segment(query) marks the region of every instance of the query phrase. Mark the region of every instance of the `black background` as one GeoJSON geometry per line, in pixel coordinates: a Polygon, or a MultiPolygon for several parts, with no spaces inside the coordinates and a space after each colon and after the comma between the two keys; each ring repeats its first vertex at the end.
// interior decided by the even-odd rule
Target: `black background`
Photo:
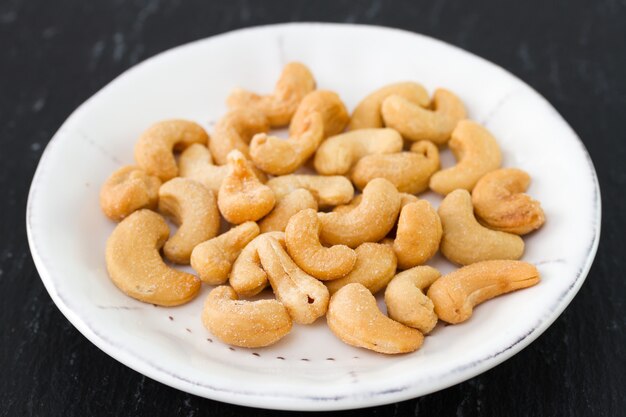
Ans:
{"type": "Polygon", "coordinates": [[[392,26],[423,33],[467,49],[510,70],[544,95],[581,136],[596,166],[603,196],[603,232],[596,260],[580,293],[557,321],[536,342],[505,363],[473,379],[437,393],[413,400],[364,410],[348,411],[342,415],[497,416],[556,415],[626,416],[625,300],[626,282],[624,238],[626,209],[623,193],[626,182],[626,4],[624,0],[578,1],[432,1],[428,2],[286,1],[150,1],[134,1],[0,0],[0,297],[0,416],[44,416],[139,415],[143,416],[272,415],[283,413],[238,407],[189,395],[153,381],[111,359],[83,337],[58,311],[43,287],[31,259],[26,238],[24,218],[28,187],[45,145],[67,116],[80,104],[117,75],[143,59],[179,44],[246,26],[293,21],[356,22],[392,26]]]}

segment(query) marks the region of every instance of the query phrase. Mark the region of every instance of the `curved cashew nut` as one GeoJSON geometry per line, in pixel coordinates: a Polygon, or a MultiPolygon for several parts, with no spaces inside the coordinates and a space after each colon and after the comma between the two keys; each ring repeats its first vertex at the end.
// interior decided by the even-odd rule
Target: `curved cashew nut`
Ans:
{"type": "Polygon", "coordinates": [[[107,270],[112,281],[121,291],[138,300],[163,306],[173,306],[183,304],[191,300],[198,294],[201,284],[199,279],[193,275],[168,267],[161,257],[159,251],[169,236],[169,229],[164,219],[156,213],[146,209],[142,209],[134,212],[118,224],[107,241],[105,255],[107,270]]]}
{"type": "Polygon", "coordinates": [[[374,178],[385,178],[395,185],[398,191],[413,194],[425,191],[428,187],[430,177],[440,168],[439,151],[435,145],[427,141],[421,141],[413,144],[408,152],[385,154],[368,155],[359,160],[352,170],[351,178],[357,188],[362,189],[374,178]]]}
{"type": "Polygon", "coordinates": [[[392,129],[384,128],[378,128],[376,129],[362,129],[337,135],[329,138],[323,142],[317,151],[314,160],[314,165],[317,172],[324,175],[337,175],[346,174],[355,163],[367,155],[376,154],[390,154],[402,151],[403,143],[402,138],[398,132],[392,129]]]}
{"type": "Polygon", "coordinates": [[[263,267],[267,274],[269,281],[278,300],[282,302],[295,322],[302,324],[309,324],[325,314],[328,307],[329,293],[326,287],[318,280],[302,271],[292,260],[278,241],[272,238],[259,241],[258,252],[263,267]]]}
{"type": "Polygon", "coordinates": [[[292,136],[287,140],[261,133],[254,136],[250,145],[250,155],[252,160],[257,167],[266,172],[273,175],[283,175],[292,173],[302,166],[316,150],[323,139],[323,130],[324,128],[322,116],[319,112],[314,112],[307,116],[303,123],[302,131],[297,136],[292,136]]]}
{"type": "Polygon", "coordinates": [[[178,168],[173,153],[176,150],[180,151],[195,143],[206,144],[209,138],[207,133],[201,126],[194,122],[183,120],[167,120],[154,124],[143,133],[136,144],[134,153],[137,165],[149,174],[159,177],[162,181],[166,181],[178,175],[178,168]]]}
{"type": "Polygon", "coordinates": [[[398,267],[401,269],[407,269],[424,263],[435,255],[439,247],[443,231],[440,219],[437,213],[428,201],[424,200],[420,200],[408,204],[402,208],[400,214],[397,226],[396,237],[393,243],[393,249],[398,259],[398,267]]]}
{"type": "Polygon", "coordinates": [[[233,150],[228,156],[229,173],[223,180],[218,193],[218,206],[221,213],[227,221],[234,224],[238,224],[248,221],[255,221],[261,218],[267,214],[273,209],[276,201],[273,190],[260,182],[252,169],[251,164],[247,161],[242,153],[237,150],[233,150]]]}
{"type": "Polygon", "coordinates": [[[156,208],[158,200],[158,192],[161,182],[159,178],[148,174],[142,170],[134,166],[124,166],[115,171],[105,182],[102,186],[100,193],[100,202],[101,208],[105,215],[112,220],[119,221],[126,217],[138,209],[147,208],[151,209],[156,208]]]}
{"type": "Polygon", "coordinates": [[[461,265],[467,265],[481,261],[501,259],[519,259],[524,253],[524,241],[517,235],[491,230],[480,225],[474,216],[470,193],[460,188],[447,195],[441,203],[438,209],[443,231],[440,247],[441,252],[448,260],[461,265]]]}
{"type": "Polygon", "coordinates": [[[430,99],[425,88],[419,84],[414,82],[400,82],[385,86],[370,94],[362,100],[354,110],[350,121],[349,130],[354,130],[368,128],[379,128],[384,126],[383,119],[381,113],[381,107],[384,100],[391,95],[398,95],[415,104],[424,107],[428,107],[430,99]]]}
{"type": "Polygon", "coordinates": [[[181,264],[189,264],[191,253],[195,246],[204,241],[214,237],[219,233],[220,223],[220,217],[215,197],[212,191],[208,190],[199,183],[192,180],[181,178],[175,178],[162,185],[159,191],[159,212],[165,216],[170,217],[179,227],[176,233],[168,239],[163,248],[163,252],[166,258],[173,262],[181,264]]]}
{"type": "Polygon", "coordinates": [[[441,275],[439,271],[429,266],[417,266],[397,274],[390,282],[386,288],[384,297],[389,317],[407,326],[418,329],[424,334],[428,334],[436,325],[438,318],[434,311],[434,304],[423,292],[435,282],[441,275]]]}
{"type": "Polygon", "coordinates": [[[320,208],[325,208],[350,202],[354,195],[354,189],[350,180],[342,176],[333,176],[301,175],[291,174],[270,179],[266,185],[270,187],[274,192],[278,201],[290,193],[299,188],[303,188],[309,191],[315,197],[320,208]]]}
{"type": "Polygon", "coordinates": [[[373,294],[379,291],[386,286],[393,277],[396,272],[397,262],[396,257],[391,247],[385,244],[368,242],[362,244],[355,249],[357,257],[354,267],[350,273],[341,278],[325,282],[331,296],[341,288],[352,283],[358,283],[366,287],[373,294]]]}
{"type": "Polygon", "coordinates": [[[395,186],[385,179],[381,178],[375,178],[364,188],[361,202],[353,209],[344,213],[340,212],[318,213],[322,225],[321,236],[323,242],[331,245],[344,244],[353,248],[365,242],[375,242],[381,240],[394,226],[400,210],[401,198],[395,186]]]}
{"type": "Polygon", "coordinates": [[[307,209],[311,209],[318,210],[317,201],[309,191],[305,189],[299,188],[288,194],[278,200],[273,210],[259,222],[259,226],[262,233],[273,231],[284,231],[291,217],[302,210],[307,209]]]}
{"type": "Polygon", "coordinates": [[[494,137],[483,127],[477,123],[469,120],[461,120],[453,131],[449,146],[452,152],[458,161],[456,165],[433,174],[430,180],[430,188],[435,192],[445,195],[456,189],[462,188],[471,191],[480,178],[487,173],[496,169],[500,166],[502,159],[501,151],[494,137]]]}
{"type": "Polygon", "coordinates": [[[525,172],[518,169],[510,168],[493,171],[480,178],[472,192],[472,200],[475,212],[479,219],[490,228],[514,234],[523,235],[541,227],[545,221],[545,216],[540,203],[524,193],[530,184],[530,176],[525,172]]]}
{"type": "Polygon", "coordinates": [[[238,108],[229,112],[218,121],[215,127],[213,135],[209,143],[209,148],[214,159],[220,165],[226,164],[228,153],[235,149],[240,150],[248,159],[249,155],[249,147],[248,145],[255,134],[268,132],[270,127],[267,119],[263,113],[257,110],[250,108],[238,108]]]}
{"type": "Polygon", "coordinates": [[[315,209],[305,209],[290,218],[285,231],[285,240],[288,252],[296,264],[307,273],[320,280],[330,280],[343,277],[353,269],[357,258],[356,252],[344,245],[336,245],[329,247],[322,246],[319,239],[321,225],[315,209]]]}
{"type": "Polygon", "coordinates": [[[202,313],[202,319],[204,326],[222,341],[231,345],[250,348],[262,347],[274,344],[290,332],[292,325],[292,321],[285,307],[278,300],[267,300],[249,301],[239,300],[236,292],[228,286],[221,286],[212,290],[205,301],[202,313]]]}
{"type": "Polygon", "coordinates": [[[436,314],[442,320],[453,324],[460,323],[470,318],[473,311],[473,307],[496,296],[535,285],[540,281],[540,275],[537,269],[532,265],[523,261],[505,260],[491,260],[468,265],[440,278],[432,284],[427,294],[434,304],[436,314]]]}
{"type": "Polygon", "coordinates": [[[243,249],[233,264],[229,279],[230,284],[240,297],[249,298],[259,294],[268,284],[267,272],[262,268],[258,252],[258,248],[262,239],[274,238],[283,246],[285,246],[285,239],[284,232],[275,231],[260,234],[247,244],[243,249]]]}
{"type": "Polygon", "coordinates": [[[218,285],[223,284],[227,280],[233,264],[245,246],[257,236],[259,235],[259,228],[255,222],[245,222],[216,237],[199,244],[193,249],[190,260],[192,268],[198,273],[200,278],[205,282],[211,285],[218,285]]]}
{"type": "Polygon", "coordinates": [[[420,331],[406,326],[385,316],[378,308],[375,297],[362,284],[354,283],[344,287],[332,296],[327,315],[327,323],[332,332],[340,339],[347,344],[387,354],[395,354],[411,352],[420,348],[423,342],[424,337],[420,331]]]}
{"type": "Polygon", "coordinates": [[[385,99],[382,105],[381,112],[386,126],[398,130],[403,137],[411,141],[427,140],[439,145],[444,145],[449,139],[452,132],[459,121],[468,117],[465,108],[461,100],[450,91],[443,89],[436,89],[431,106],[432,110],[421,107],[398,95],[392,95],[385,99]]]}
{"type": "Polygon", "coordinates": [[[303,98],[291,120],[289,131],[290,136],[296,136],[306,129],[306,125],[305,121],[308,116],[316,111],[322,114],[324,129],[323,137],[327,137],[338,134],[344,130],[349,121],[349,116],[346,107],[338,95],[334,92],[326,90],[317,90],[308,94],[303,98]]]}
{"type": "Polygon", "coordinates": [[[287,125],[290,121],[302,99],[309,93],[315,89],[315,79],[307,67],[299,62],[291,62],[284,67],[280,77],[276,84],[273,94],[262,96],[239,88],[234,90],[227,99],[227,105],[231,108],[251,108],[260,111],[266,116],[273,127],[278,127],[287,125]]]}

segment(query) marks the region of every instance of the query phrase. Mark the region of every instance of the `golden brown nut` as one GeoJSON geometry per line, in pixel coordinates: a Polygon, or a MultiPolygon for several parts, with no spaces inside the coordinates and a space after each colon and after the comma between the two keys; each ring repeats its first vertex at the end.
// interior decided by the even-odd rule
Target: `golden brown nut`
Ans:
{"type": "Polygon", "coordinates": [[[330,329],[339,339],[352,346],[361,347],[385,354],[394,354],[411,352],[420,348],[424,338],[420,331],[403,325],[385,316],[378,308],[375,297],[362,284],[354,283],[344,287],[332,296],[327,315],[327,322],[330,329]]]}
{"type": "Polygon", "coordinates": [[[414,141],[427,140],[439,145],[444,145],[450,138],[452,132],[459,121],[467,117],[465,108],[461,100],[450,91],[443,89],[437,89],[434,94],[430,109],[426,109],[398,95],[392,95],[385,99],[380,110],[386,126],[396,129],[406,139],[414,141]]]}
{"type": "Polygon", "coordinates": [[[484,224],[493,229],[520,235],[526,234],[541,227],[545,221],[544,213],[539,202],[533,199],[529,195],[524,193],[530,184],[530,176],[525,172],[518,169],[510,168],[496,170],[485,175],[478,181],[472,192],[472,199],[475,213],[484,224]]]}
{"type": "Polygon", "coordinates": [[[218,121],[215,127],[213,135],[209,143],[209,148],[214,159],[220,165],[226,164],[228,153],[235,149],[239,150],[246,158],[249,158],[249,147],[248,145],[255,134],[268,132],[270,127],[268,120],[263,113],[252,108],[239,108],[230,111],[218,121]]]}
{"type": "Polygon", "coordinates": [[[276,300],[267,300],[249,301],[239,300],[236,292],[228,286],[221,286],[212,290],[206,299],[202,313],[202,319],[204,326],[222,341],[231,345],[249,348],[263,347],[274,344],[290,332],[292,325],[291,318],[283,305],[276,300]]]}
{"type": "Polygon", "coordinates": [[[259,222],[259,226],[262,233],[273,231],[284,231],[291,217],[302,210],[307,209],[313,209],[317,211],[318,207],[316,199],[307,189],[299,188],[277,200],[276,204],[273,210],[259,222]]]}
{"type": "Polygon", "coordinates": [[[298,136],[306,127],[305,121],[308,116],[315,112],[321,113],[323,119],[324,129],[324,137],[328,137],[342,132],[348,123],[349,117],[346,107],[337,94],[331,91],[325,90],[315,90],[306,95],[300,103],[291,121],[289,128],[289,132],[290,136],[298,136]]]}
{"type": "Polygon", "coordinates": [[[302,99],[309,93],[315,89],[315,80],[307,67],[299,62],[291,62],[285,66],[272,94],[268,95],[261,95],[241,89],[235,89],[230,95],[227,100],[228,108],[248,108],[260,111],[266,116],[273,127],[278,127],[287,125],[290,121],[302,99]]]}
{"type": "Polygon", "coordinates": [[[112,281],[118,288],[131,297],[143,302],[166,306],[173,306],[183,304],[194,298],[200,290],[200,280],[195,276],[169,267],[164,263],[159,251],[169,236],[169,229],[164,219],[156,213],[146,209],[142,209],[134,212],[118,224],[107,241],[105,254],[107,270],[112,281]]]}
{"type": "Polygon", "coordinates": [[[220,217],[215,197],[212,191],[208,190],[199,183],[189,179],[175,178],[162,185],[159,191],[159,212],[164,215],[170,217],[179,227],[176,233],[168,239],[163,248],[163,253],[170,261],[181,264],[189,264],[191,253],[196,245],[214,237],[218,234],[220,226],[220,217]]]}
{"type": "Polygon", "coordinates": [[[390,84],[379,89],[370,94],[361,101],[355,109],[350,120],[349,130],[354,130],[368,128],[380,128],[384,126],[383,119],[381,113],[381,107],[384,100],[391,95],[398,95],[415,104],[424,107],[429,105],[429,97],[427,92],[424,87],[417,83],[413,82],[401,82],[390,84]]]}
{"type": "Polygon", "coordinates": [[[540,281],[540,275],[537,269],[532,265],[523,261],[505,260],[491,260],[468,265],[440,278],[432,284],[428,292],[428,296],[434,303],[435,311],[440,319],[453,324],[460,323],[470,318],[474,306],[499,295],[535,285],[540,281]]]}
{"type": "Polygon", "coordinates": [[[285,240],[284,232],[275,231],[260,234],[247,244],[243,249],[233,264],[229,279],[230,284],[240,297],[245,298],[253,297],[261,292],[268,284],[268,278],[266,273],[261,264],[258,252],[258,248],[261,241],[265,239],[272,238],[276,239],[284,248],[285,240]]]}
{"type": "Polygon", "coordinates": [[[401,209],[397,227],[396,236],[393,242],[393,249],[398,259],[398,267],[401,269],[407,269],[424,263],[435,255],[439,247],[442,235],[442,226],[438,214],[428,201],[424,200],[419,201],[408,204],[401,209]]]}
{"type": "Polygon", "coordinates": [[[438,210],[443,230],[443,234],[440,246],[441,253],[449,260],[461,265],[468,265],[480,261],[500,259],[519,259],[524,253],[524,242],[519,236],[503,232],[491,230],[480,225],[474,217],[470,194],[466,190],[458,189],[447,195],[441,203],[438,210]]]}
{"type": "Polygon", "coordinates": [[[159,178],[148,174],[142,170],[134,166],[124,166],[115,171],[105,182],[102,186],[100,193],[100,205],[102,210],[106,216],[115,221],[119,221],[126,217],[136,210],[144,208],[154,209],[157,205],[158,199],[158,192],[161,182],[159,178]]]}
{"type": "Polygon", "coordinates": [[[352,198],[354,194],[354,189],[350,180],[342,176],[332,176],[300,175],[293,174],[273,178],[266,183],[274,192],[278,201],[290,193],[299,188],[303,188],[311,192],[317,201],[320,208],[325,208],[348,203],[352,198]]]}

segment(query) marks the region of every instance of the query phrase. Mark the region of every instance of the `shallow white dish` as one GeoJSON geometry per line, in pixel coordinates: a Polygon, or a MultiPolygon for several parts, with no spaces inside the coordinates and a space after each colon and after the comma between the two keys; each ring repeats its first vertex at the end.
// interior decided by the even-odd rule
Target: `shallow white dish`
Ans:
{"type": "MultiPolygon", "coordinates": [[[[231,403],[275,409],[318,410],[357,408],[399,401],[430,393],[470,378],[506,360],[538,337],[561,313],[581,287],[597,249],[600,230],[600,193],[594,169],[583,144],[559,114],[534,90],[498,66],[455,47],[421,35],[381,27],[329,24],[285,24],[240,30],[178,47],[152,58],[124,73],[79,107],[52,138],[40,162],[31,187],[27,211],[28,236],[33,257],[44,284],[59,309],[93,343],[120,362],[160,382],[197,395],[231,403]],[[336,90],[351,110],[364,95],[389,82],[415,79],[431,90],[440,86],[454,90],[466,103],[471,118],[484,124],[498,139],[504,154],[504,166],[524,168],[534,178],[529,193],[542,202],[548,221],[542,230],[526,238],[527,250],[523,259],[537,265],[544,279],[538,286],[489,301],[476,309],[470,321],[457,326],[438,326],[417,353],[388,357],[345,345],[333,336],[322,319],[312,326],[296,326],[290,335],[272,347],[253,350],[228,347],[217,340],[202,327],[199,317],[208,286],[196,300],[179,308],[162,308],[134,301],[120,292],[107,277],[103,256],[105,241],[114,226],[99,211],[98,194],[100,185],[115,168],[132,162],[133,146],[141,131],[157,120],[180,117],[198,121],[208,129],[225,111],[225,96],[237,85],[259,91],[270,91],[285,62],[299,60],[311,67],[320,88],[336,90]]],[[[446,273],[453,267],[439,258],[431,263],[446,273]]],[[[439,198],[428,196],[436,204],[439,198]]]]}

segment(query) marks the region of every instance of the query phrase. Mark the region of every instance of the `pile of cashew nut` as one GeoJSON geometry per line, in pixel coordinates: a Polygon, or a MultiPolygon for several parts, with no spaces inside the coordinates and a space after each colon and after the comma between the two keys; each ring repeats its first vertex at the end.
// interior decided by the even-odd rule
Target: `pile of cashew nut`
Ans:
{"type": "Polygon", "coordinates": [[[274,344],[289,334],[294,323],[307,325],[324,316],[331,331],[346,344],[388,354],[417,351],[440,320],[454,325],[469,319],[475,306],[501,294],[535,285],[541,278],[535,266],[519,260],[525,251],[522,236],[541,227],[546,220],[540,204],[526,193],[531,177],[519,168],[501,168],[502,156],[497,140],[485,127],[468,119],[464,103],[453,92],[437,88],[431,98],[425,88],[413,81],[387,85],[366,96],[350,114],[337,92],[318,90],[311,71],[301,63],[287,63],[272,93],[263,95],[237,88],[227,99],[229,110],[217,123],[211,136],[197,123],[185,120],[163,120],[146,129],[135,145],[135,166],[122,166],[104,182],[99,199],[105,216],[118,223],[106,244],[106,266],[112,282],[131,298],[161,306],[175,306],[189,302],[200,293],[203,283],[212,286],[199,316],[207,329],[226,344],[252,348],[274,344]],[[438,252],[460,268],[445,276],[427,264],[438,252]],[[456,165],[441,170],[439,154],[448,146],[457,160],[456,165]],[[416,195],[429,190],[444,196],[438,208],[416,195]],[[269,129],[288,126],[288,139],[274,136],[269,129]],[[378,308],[375,293],[383,291],[387,314],[378,308]],[[176,269],[172,264],[191,265],[195,274],[176,269]],[[270,287],[275,298],[257,297],[270,287]],[[169,223],[177,226],[171,236],[169,223]],[[231,226],[220,234],[225,223],[231,226]]]}

